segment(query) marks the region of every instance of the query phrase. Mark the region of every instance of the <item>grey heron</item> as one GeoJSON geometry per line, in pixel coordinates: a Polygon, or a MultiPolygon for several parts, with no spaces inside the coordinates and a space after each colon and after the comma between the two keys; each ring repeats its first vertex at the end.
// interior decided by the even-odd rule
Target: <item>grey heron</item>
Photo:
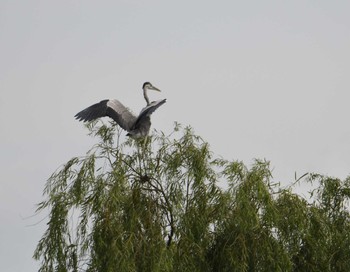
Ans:
{"type": "Polygon", "coordinates": [[[138,138],[147,136],[149,132],[151,124],[150,116],[155,110],[166,102],[166,99],[150,102],[147,93],[148,90],[152,90],[160,92],[160,90],[152,85],[150,82],[145,82],[142,88],[144,97],[146,101],[147,105],[143,108],[138,116],[136,116],[126,107],[119,101],[115,99],[110,100],[106,99],[99,102],[90,106],[76,114],[75,117],[77,120],[85,122],[94,120],[101,117],[107,116],[111,118],[122,128],[128,132],[127,135],[133,138],[138,138]]]}

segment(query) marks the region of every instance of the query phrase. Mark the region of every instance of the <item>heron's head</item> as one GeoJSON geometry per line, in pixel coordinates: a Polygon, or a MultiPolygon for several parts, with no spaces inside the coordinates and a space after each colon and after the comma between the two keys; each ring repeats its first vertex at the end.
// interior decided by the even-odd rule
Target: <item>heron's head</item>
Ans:
{"type": "Polygon", "coordinates": [[[152,90],[156,91],[161,92],[158,88],[154,87],[150,82],[145,82],[143,85],[143,90],[152,90]]]}

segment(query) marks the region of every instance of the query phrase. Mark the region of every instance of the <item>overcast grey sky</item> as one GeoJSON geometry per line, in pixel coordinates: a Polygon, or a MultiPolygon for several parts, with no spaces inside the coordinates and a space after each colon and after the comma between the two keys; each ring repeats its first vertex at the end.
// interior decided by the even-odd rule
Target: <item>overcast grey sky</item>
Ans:
{"type": "Polygon", "coordinates": [[[40,221],[45,215],[24,219],[34,213],[36,203],[42,200],[42,191],[46,180],[55,169],[73,156],[83,155],[95,141],[87,136],[83,125],[74,120],[74,114],[87,106],[106,98],[118,98],[137,113],[144,105],[141,90],[142,82],[149,81],[161,89],[162,93],[150,94],[152,100],[167,98],[168,102],[153,115],[153,126],[167,133],[171,131],[174,120],[193,127],[197,133],[209,142],[214,153],[228,159],[237,159],[249,164],[256,158],[265,158],[271,161],[275,180],[288,184],[293,181],[294,173],[315,172],[345,178],[350,172],[349,116],[350,32],[350,1],[344,1],[131,1],[20,1],[1,0],[0,5],[0,119],[2,130],[0,137],[0,187],[0,271],[37,271],[39,265],[30,258],[46,226],[45,221],[34,226],[28,226],[40,221]]]}

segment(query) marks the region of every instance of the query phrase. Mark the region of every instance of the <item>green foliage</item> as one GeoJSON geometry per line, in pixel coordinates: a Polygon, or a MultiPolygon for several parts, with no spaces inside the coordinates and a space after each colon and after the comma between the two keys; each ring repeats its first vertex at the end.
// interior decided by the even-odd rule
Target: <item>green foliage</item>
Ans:
{"type": "Polygon", "coordinates": [[[350,195],[350,177],[344,181],[315,174],[308,175],[306,181],[318,184],[312,195],[312,203],[293,193],[291,188],[283,189],[277,184],[273,183],[269,163],[257,159],[249,169],[241,162],[215,158],[206,142],[194,134],[191,128],[176,125],[173,133],[167,136],[160,132],[144,140],[137,141],[130,139],[120,144],[120,134],[114,126],[97,126],[93,122],[87,126],[92,136],[99,138],[99,142],[83,157],[73,158],[60,168],[49,178],[44,190],[45,200],[38,205],[38,211],[49,211],[48,226],[34,253],[34,258],[41,261],[40,271],[225,271],[350,271],[350,222],[348,203],[350,195]],[[223,188],[217,184],[224,182],[227,186],[223,188]]]}

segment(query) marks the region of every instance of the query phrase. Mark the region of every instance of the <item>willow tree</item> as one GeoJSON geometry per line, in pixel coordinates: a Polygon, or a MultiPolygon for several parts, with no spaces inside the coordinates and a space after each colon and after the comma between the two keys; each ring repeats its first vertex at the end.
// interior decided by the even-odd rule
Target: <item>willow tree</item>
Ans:
{"type": "Polygon", "coordinates": [[[48,226],[34,253],[34,258],[41,261],[40,271],[245,271],[350,271],[349,216],[346,202],[349,197],[349,181],[331,180],[325,177],[313,175],[309,177],[309,181],[317,179],[320,185],[314,193],[315,202],[311,203],[292,193],[291,188],[281,189],[279,185],[272,182],[269,162],[257,160],[249,170],[242,162],[226,160],[214,157],[207,143],[193,133],[190,127],[182,128],[176,124],[173,134],[168,135],[158,132],[145,140],[136,141],[131,139],[125,140],[114,126],[92,123],[88,127],[92,136],[98,138],[98,142],[85,156],[73,158],[57,170],[48,180],[44,190],[44,200],[38,206],[38,211],[47,211],[49,215],[48,226]]]}

